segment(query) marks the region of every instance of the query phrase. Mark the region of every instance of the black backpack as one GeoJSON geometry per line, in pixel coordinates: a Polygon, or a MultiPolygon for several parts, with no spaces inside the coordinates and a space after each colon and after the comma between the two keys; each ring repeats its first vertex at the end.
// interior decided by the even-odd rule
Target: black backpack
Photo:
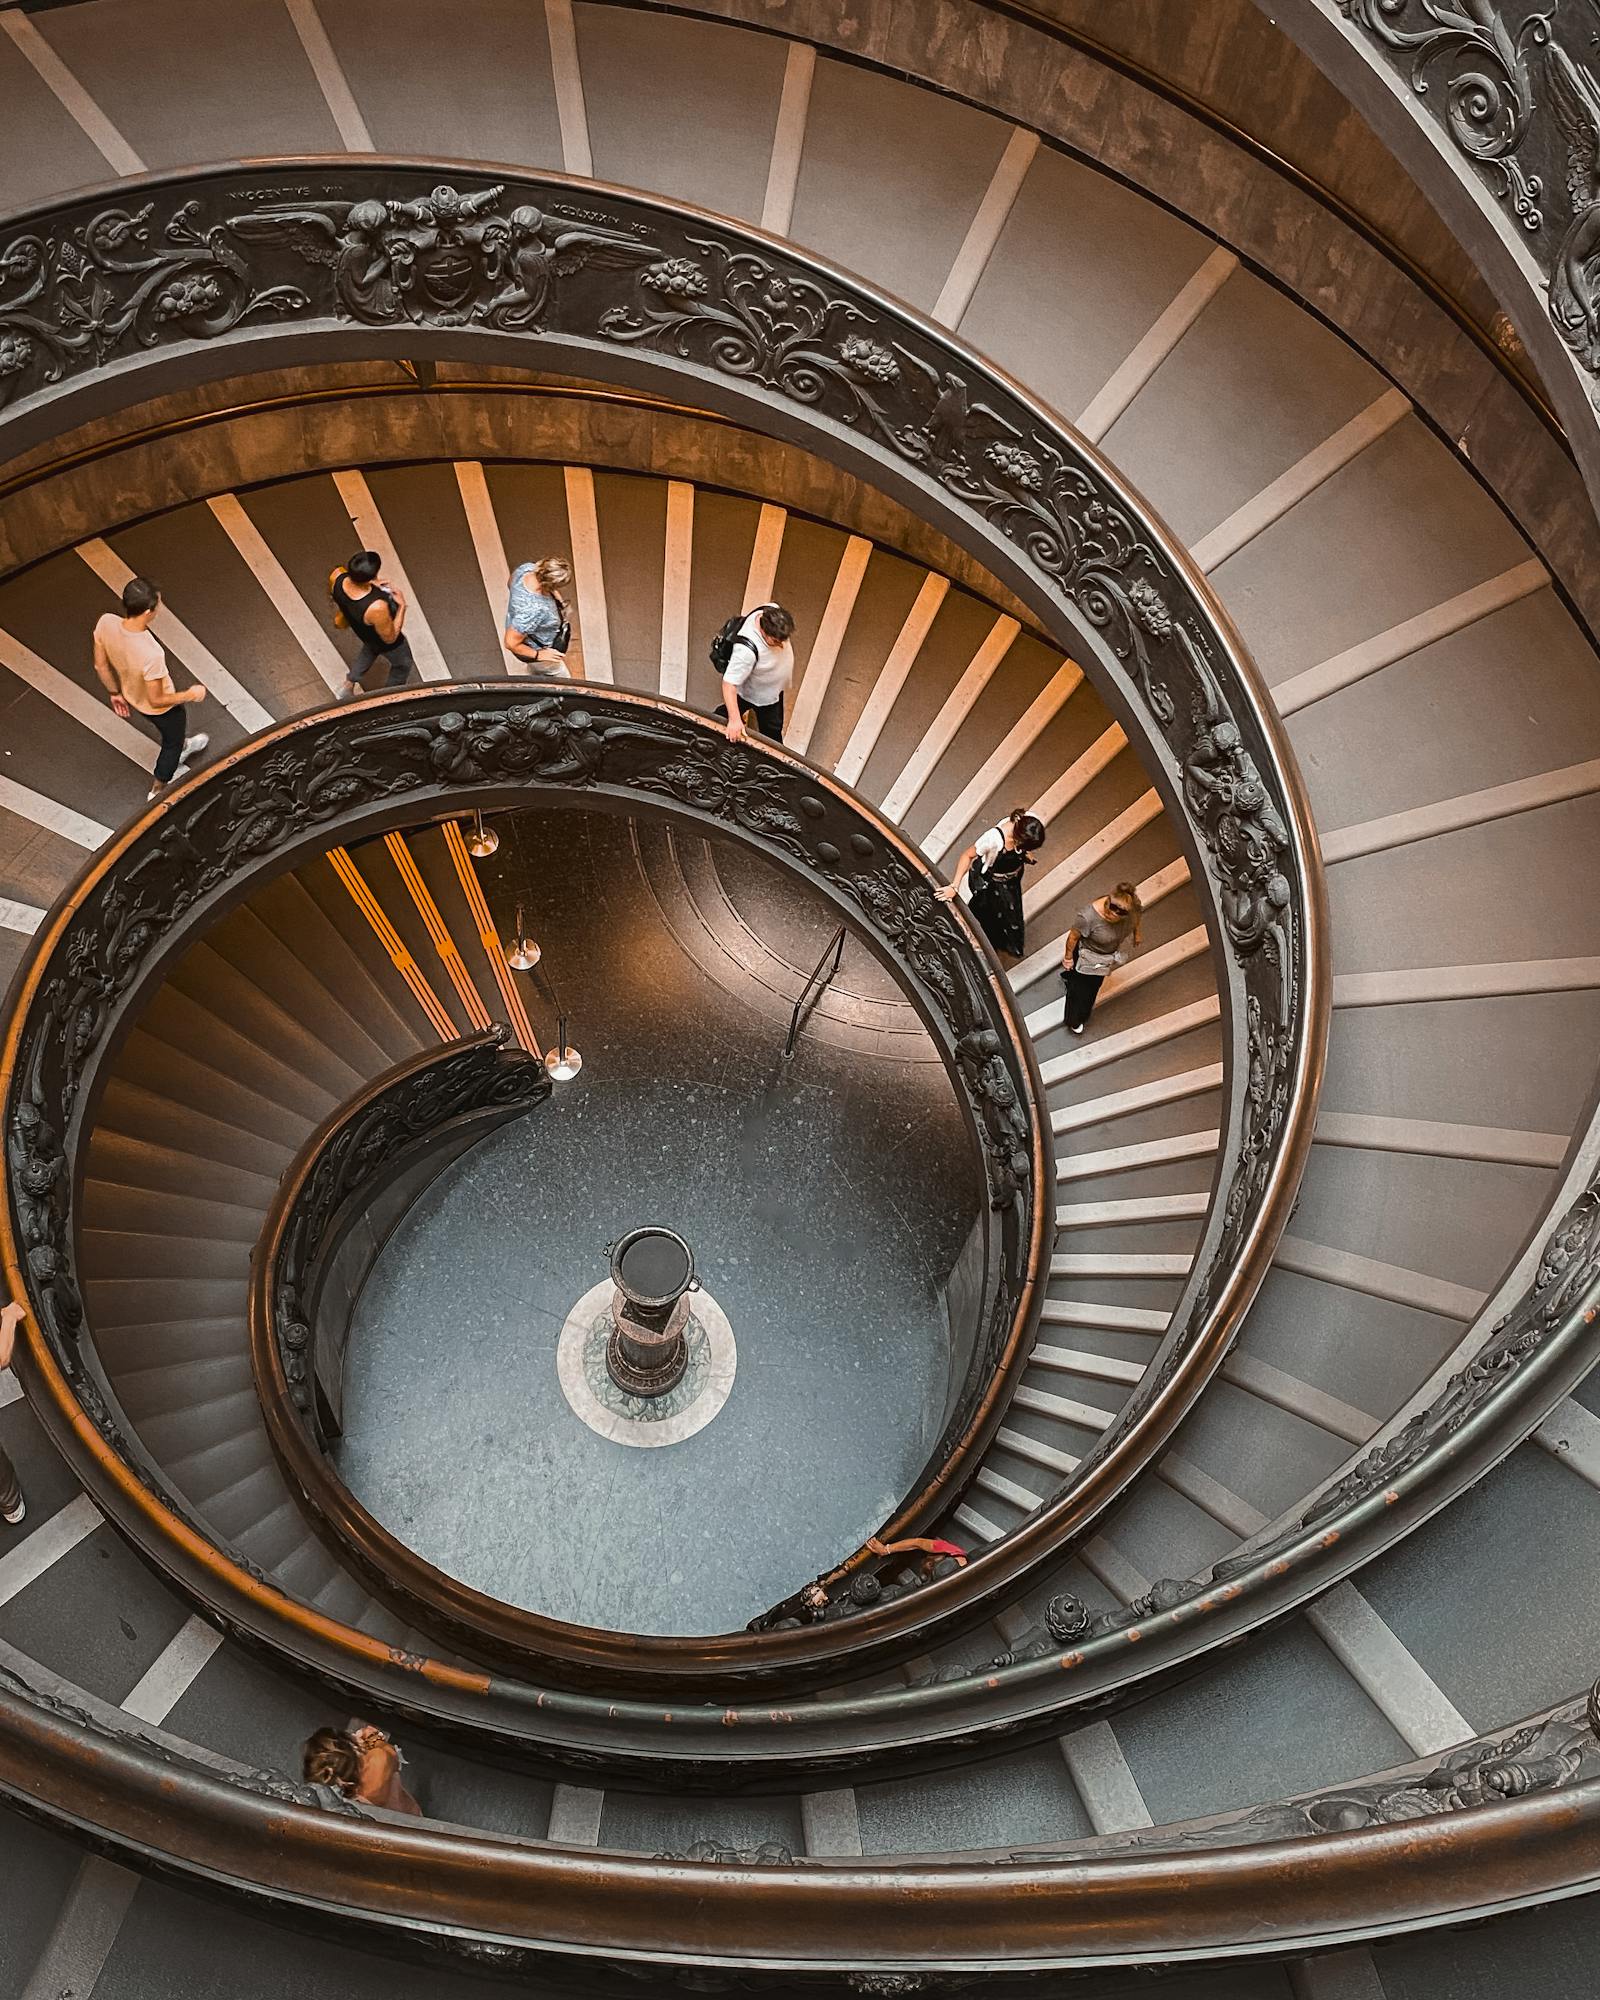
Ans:
{"type": "MultiPolygon", "coordinates": [[[[724,675],[732,660],[735,645],[741,642],[741,629],[747,618],[758,612],[777,608],[769,603],[755,607],[749,612],[735,614],[726,620],[711,643],[709,650],[709,658],[719,677],[724,675]]],[[[751,644],[746,638],[742,643],[751,644]]]]}

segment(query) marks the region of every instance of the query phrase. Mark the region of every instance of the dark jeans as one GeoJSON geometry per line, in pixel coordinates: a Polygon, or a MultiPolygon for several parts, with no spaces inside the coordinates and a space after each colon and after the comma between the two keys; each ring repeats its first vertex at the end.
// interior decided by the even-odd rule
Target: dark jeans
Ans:
{"type": "MultiPolygon", "coordinates": [[[[740,702],[741,710],[746,717],[754,717],[757,732],[778,743],[783,742],[784,702],[782,695],[772,704],[758,705],[740,702]]],[[[725,704],[719,704],[715,712],[718,717],[726,718],[727,710],[725,704]]]]}
{"type": "Polygon", "coordinates": [[[1086,1025],[1092,1013],[1099,990],[1103,982],[1103,975],[1092,975],[1073,970],[1066,970],[1061,974],[1065,991],[1064,1025],[1071,1031],[1086,1025]]]}
{"type": "Polygon", "coordinates": [[[415,662],[408,642],[403,636],[386,648],[374,640],[365,641],[356,661],[348,670],[348,680],[352,685],[361,681],[380,658],[388,662],[389,671],[385,686],[390,689],[404,684],[415,672],[415,662]]]}
{"type": "Polygon", "coordinates": [[[154,782],[165,784],[171,779],[182,759],[183,744],[186,736],[186,707],[180,704],[155,715],[139,712],[140,719],[154,731],[160,741],[161,747],[154,769],[154,782]]]}
{"type": "Polygon", "coordinates": [[[0,1446],[0,1513],[14,1511],[22,1496],[20,1484],[16,1469],[8,1454],[0,1446]]]}

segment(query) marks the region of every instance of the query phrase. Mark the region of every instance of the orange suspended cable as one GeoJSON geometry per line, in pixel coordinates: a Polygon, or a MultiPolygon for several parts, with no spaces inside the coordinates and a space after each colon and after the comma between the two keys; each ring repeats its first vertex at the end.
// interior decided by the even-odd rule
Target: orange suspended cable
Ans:
{"type": "Polygon", "coordinates": [[[445,843],[453,863],[482,945],[491,967],[512,1027],[523,1048],[535,1057],[543,1054],[512,970],[507,964],[484,894],[458,822],[446,821],[443,828],[445,843]]]}
{"type": "Polygon", "coordinates": [[[454,1023],[402,940],[389,921],[347,850],[340,846],[328,850],[328,858],[336,873],[442,1041],[452,1041],[458,1038],[454,1023]]]}

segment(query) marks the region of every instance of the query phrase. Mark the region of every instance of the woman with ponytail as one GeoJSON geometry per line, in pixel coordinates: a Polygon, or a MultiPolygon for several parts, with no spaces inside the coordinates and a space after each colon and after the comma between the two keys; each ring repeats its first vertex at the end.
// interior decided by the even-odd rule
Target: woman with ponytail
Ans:
{"type": "Polygon", "coordinates": [[[1046,830],[1041,820],[1021,807],[1016,809],[1003,821],[981,833],[962,855],[952,884],[935,892],[940,901],[954,901],[965,876],[971,913],[997,952],[1017,958],[1024,952],[1023,869],[1032,864],[1032,854],[1045,843],[1046,830]]]}
{"type": "Polygon", "coordinates": [[[1064,1025],[1071,1034],[1083,1034],[1105,976],[1128,961],[1140,941],[1142,903],[1134,884],[1126,881],[1118,883],[1112,892],[1081,909],[1066,937],[1061,975],[1065,990],[1064,1025]]]}

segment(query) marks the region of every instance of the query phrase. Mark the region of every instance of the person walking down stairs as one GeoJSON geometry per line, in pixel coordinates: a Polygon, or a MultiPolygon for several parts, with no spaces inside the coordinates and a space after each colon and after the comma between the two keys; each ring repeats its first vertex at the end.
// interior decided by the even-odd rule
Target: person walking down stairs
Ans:
{"type": "Polygon", "coordinates": [[[571,636],[571,623],[563,590],[572,580],[571,566],[562,557],[550,557],[518,565],[511,575],[503,644],[524,671],[544,677],[571,679],[571,673],[565,659],[571,636]]]}
{"type": "Polygon", "coordinates": [[[1064,1025],[1074,1036],[1083,1034],[1105,977],[1130,959],[1140,940],[1142,902],[1133,883],[1121,882],[1108,895],[1085,906],[1066,935],[1061,976],[1065,988],[1064,1025]]]}
{"type": "Polygon", "coordinates": [[[344,623],[362,639],[362,650],[348,669],[346,682],[336,698],[343,702],[363,693],[362,680],[380,658],[388,663],[387,690],[403,685],[415,672],[414,656],[403,632],[407,606],[404,595],[380,576],[382,558],[377,552],[364,549],[351,558],[348,564],[332,572],[329,588],[335,608],[335,623],[344,623]]]}
{"type": "MultiPolygon", "coordinates": [[[[0,1446],[0,1519],[10,1526],[17,1526],[26,1518],[26,1507],[15,1465],[4,1449],[0,1446]]],[[[0,1308],[0,1371],[10,1367],[13,1355],[16,1331],[25,1315],[25,1307],[12,1300],[0,1308]]]]}
{"type": "Polygon", "coordinates": [[[792,613],[777,603],[760,605],[745,616],[728,620],[712,643],[709,654],[721,677],[723,698],[715,713],[726,718],[726,734],[730,743],[744,742],[750,722],[759,734],[772,741],[782,743],[785,697],[794,677],[795,659],[792,641],[796,625],[792,613]]]}
{"type": "Polygon", "coordinates": [[[161,745],[147,798],[153,801],[170,784],[187,776],[193,760],[209,746],[207,733],[185,734],[184,709],[205,699],[207,690],[199,684],[177,692],[170,677],[165,651],[149,628],[161,604],[160,590],[148,579],[136,576],[123,587],[121,613],[104,613],[94,626],[94,672],[107,691],[113,711],[126,720],[136,713],[155,733],[161,745]]]}
{"type": "Polygon", "coordinates": [[[965,879],[971,913],[997,952],[1020,958],[1024,950],[1023,872],[1046,839],[1045,825],[1034,815],[1019,807],[1004,821],[982,832],[962,854],[952,883],[934,892],[940,902],[954,901],[965,879]]]}

